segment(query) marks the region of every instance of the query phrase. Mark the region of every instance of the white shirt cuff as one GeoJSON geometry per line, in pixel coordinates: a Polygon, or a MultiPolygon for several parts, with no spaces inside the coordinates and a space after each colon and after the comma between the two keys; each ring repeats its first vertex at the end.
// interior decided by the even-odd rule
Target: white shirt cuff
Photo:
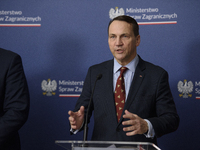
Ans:
{"type": "Polygon", "coordinates": [[[71,127],[70,131],[71,133],[75,134],[80,130],[73,130],[71,127]]]}
{"type": "Polygon", "coordinates": [[[155,134],[155,132],[152,125],[150,121],[146,119],[143,119],[147,122],[148,126],[148,132],[149,133],[145,134],[146,138],[154,138],[155,134]]]}

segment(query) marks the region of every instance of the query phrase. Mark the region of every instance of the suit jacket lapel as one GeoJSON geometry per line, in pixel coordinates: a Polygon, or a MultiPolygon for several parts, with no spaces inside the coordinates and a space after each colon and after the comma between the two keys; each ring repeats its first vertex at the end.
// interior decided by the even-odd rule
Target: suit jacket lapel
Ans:
{"type": "Polygon", "coordinates": [[[111,114],[113,119],[112,121],[116,121],[117,124],[116,110],[115,107],[115,103],[113,89],[113,68],[114,62],[112,59],[105,67],[105,72],[104,72],[107,77],[108,75],[108,79],[106,84],[106,88],[108,92],[107,91],[108,96],[107,94],[108,100],[106,101],[106,105],[109,106],[109,110],[108,111],[110,112],[107,112],[111,114]]]}
{"type": "Polygon", "coordinates": [[[126,110],[128,110],[132,102],[133,102],[136,95],[139,89],[141,84],[142,84],[142,82],[145,77],[145,73],[143,72],[145,69],[146,68],[145,65],[144,61],[140,58],[140,55],[139,58],[139,62],[136,68],[132,83],[131,84],[131,85],[127,99],[126,103],[125,104],[124,110],[128,109],[126,110]]]}

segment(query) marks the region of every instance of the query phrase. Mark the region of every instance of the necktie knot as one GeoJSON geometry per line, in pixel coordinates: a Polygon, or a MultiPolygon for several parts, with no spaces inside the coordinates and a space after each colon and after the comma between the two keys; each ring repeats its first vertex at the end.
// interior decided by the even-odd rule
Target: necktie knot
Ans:
{"type": "Polygon", "coordinates": [[[120,70],[120,75],[121,75],[129,68],[125,67],[121,67],[120,70]]]}

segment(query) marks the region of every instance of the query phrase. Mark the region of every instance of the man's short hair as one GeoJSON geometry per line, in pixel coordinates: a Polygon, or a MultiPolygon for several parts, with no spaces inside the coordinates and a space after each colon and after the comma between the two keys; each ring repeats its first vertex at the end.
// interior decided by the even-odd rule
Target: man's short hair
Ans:
{"type": "Polygon", "coordinates": [[[109,28],[111,23],[116,20],[120,21],[124,21],[132,25],[133,29],[133,34],[134,32],[135,37],[139,35],[139,26],[136,20],[133,18],[129,16],[123,15],[116,17],[109,22],[108,29],[108,34],[109,32],[109,28]]]}

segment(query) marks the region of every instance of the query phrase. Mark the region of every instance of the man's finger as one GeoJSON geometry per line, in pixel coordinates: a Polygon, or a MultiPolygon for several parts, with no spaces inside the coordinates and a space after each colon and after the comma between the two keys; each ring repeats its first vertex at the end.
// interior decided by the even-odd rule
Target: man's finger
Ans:
{"type": "Polygon", "coordinates": [[[72,111],[68,111],[68,113],[70,116],[74,116],[75,113],[72,111]]]}
{"type": "Polygon", "coordinates": [[[137,131],[138,130],[135,130],[131,132],[127,132],[126,135],[128,136],[132,136],[138,134],[137,131]]]}
{"type": "Polygon", "coordinates": [[[128,121],[123,121],[122,124],[125,125],[136,125],[137,122],[134,120],[126,120],[128,121]]]}
{"type": "Polygon", "coordinates": [[[79,110],[80,115],[81,114],[84,114],[84,106],[81,106],[79,110]]]}
{"type": "Polygon", "coordinates": [[[125,127],[124,126],[123,131],[132,131],[136,129],[136,127],[134,126],[127,126],[129,127],[125,127]]]}
{"type": "Polygon", "coordinates": [[[136,119],[137,115],[134,114],[126,110],[125,111],[125,115],[124,113],[123,118],[134,119],[136,119]]]}
{"type": "Polygon", "coordinates": [[[71,116],[69,118],[70,123],[71,122],[75,121],[75,118],[71,116]]]}

